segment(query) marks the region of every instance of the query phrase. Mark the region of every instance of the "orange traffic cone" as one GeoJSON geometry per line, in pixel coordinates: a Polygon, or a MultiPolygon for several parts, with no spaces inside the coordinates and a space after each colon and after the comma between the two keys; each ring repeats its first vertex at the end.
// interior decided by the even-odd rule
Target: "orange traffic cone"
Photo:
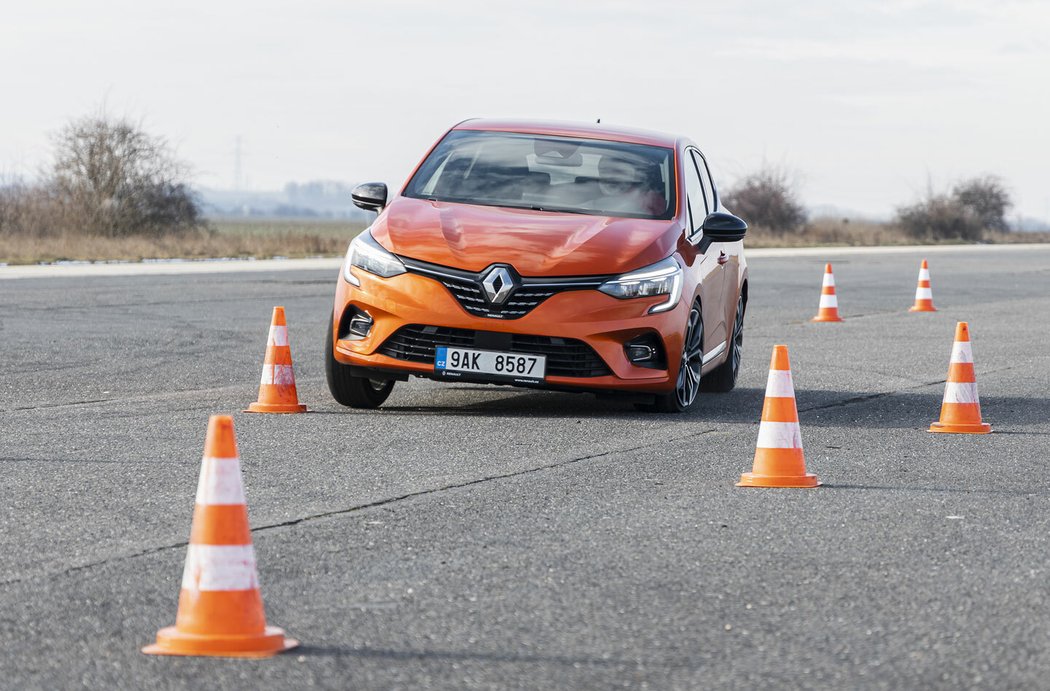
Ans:
{"type": "Polygon", "coordinates": [[[190,539],[184,569],[176,624],[158,631],[156,643],[141,649],[148,654],[237,657],[268,657],[297,646],[299,641],[285,637],[283,629],[266,625],[249,526],[232,418],[223,414],[210,417],[198,486],[190,539]]]}
{"type": "Polygon", "coordinates": [[[949,369],[939,421],[931,424],[929,432],[984,434],[991,432],[991,426],[983,422],[981,412],[975,375],[972,352],[967,322],[958,322],[951,356],[949,369]]]}
{"type": "Polygon", "coordinates": [[[268,413],[301,413],[307,410],[306,406],[299,404],[298,400],[284,311],[284,307],[276,306],[273,311],[272,321],[269,332],[257,402],[252,403],[245,412],[268,413]]]}
{"type": "Polygon", "coordinates": [[[935,312],[937,311],[933,304],[929,270],[927,260],[923,259],[920,267],[914,305],[908,310],[911,312],[935,312]]]}
{"type": "Polygon", "coordinates": [[[810,321],[817,322],[839,322],[843,321],[840,317],[838,311],[837,298],[833,273],[831,264],[827,263],[825,269],[820,300],[818,314],[810,321]]]}
{"type": "Polygon", "coordinates": [[[787,345],[775,345],[772,355],[752,472],[743,474],[737,486],[756,487],[815,487],[821,484],[815,475],[806,472],[800,429],[789,362],[787,345]]]}

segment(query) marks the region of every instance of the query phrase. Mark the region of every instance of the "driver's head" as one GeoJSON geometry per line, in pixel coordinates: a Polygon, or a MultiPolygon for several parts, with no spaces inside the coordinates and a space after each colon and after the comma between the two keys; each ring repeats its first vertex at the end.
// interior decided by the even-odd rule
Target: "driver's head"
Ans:
{"type": "Polygon", "coordinates": [[[642,170],[633,163],[623,158],[619,158],[612,154],[606,154],[599,160],[598,167],[599,186],[603,194],[609,196],[623,194],[640,189],[644,182],[642,170]]]}

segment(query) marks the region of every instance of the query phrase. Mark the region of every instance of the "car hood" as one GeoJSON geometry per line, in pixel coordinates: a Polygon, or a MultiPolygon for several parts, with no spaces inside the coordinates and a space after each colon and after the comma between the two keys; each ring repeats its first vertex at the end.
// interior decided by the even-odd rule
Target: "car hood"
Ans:
{"type": "Polygon", "coordinates": [[[674,251],[681,232],[675,222],[621,218],[470,205],[397,197],[372,226],[373,237],[391,252],[408,258],[471,271],[480,271],[494,263],[508,263],[524,276],[564,276],[617,274],[639,268],[666,258],[674,251]]]}

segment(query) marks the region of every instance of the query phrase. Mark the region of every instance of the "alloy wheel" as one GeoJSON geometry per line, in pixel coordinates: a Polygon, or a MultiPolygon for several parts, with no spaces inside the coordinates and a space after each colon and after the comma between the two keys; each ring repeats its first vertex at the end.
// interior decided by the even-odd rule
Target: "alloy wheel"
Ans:
{"type": "Polygon", "coordinates": [[[739,296],[737,306],[731,347],[732,369],[734,381],[738,373],[742,359],[742,353],[744,333],[744,319],[745,305],[743,296],[739,296]]]}
{"type": "Polygon", "coordinates": [[[702,346],[703,342],[703,321],[698,307],[694,306],[690,312],[684,337],[682,359],[676,384],[676,394],[679,405],[683,408],[687,408],[695,401],[699,388],[703,356],[702,346]]]}

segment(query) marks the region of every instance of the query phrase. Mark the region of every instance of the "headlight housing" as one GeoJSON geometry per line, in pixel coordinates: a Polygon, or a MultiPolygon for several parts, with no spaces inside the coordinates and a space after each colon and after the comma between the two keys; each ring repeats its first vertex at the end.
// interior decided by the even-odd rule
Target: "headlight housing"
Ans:
{"type": "Polygon", "coordinates": [[[681,298],[683,270],[674,257],[669,258],[638,270],[618,276],[605,282],[598,288],[601,292],[619,299],[628,299],[661,295],[668,295],[667,300],[651,307],[648,314],[653,314],[673,309],[681,298]]]}
{"type": "Polygon", "coordinates": [[[367,228],[350,243],[345,259],[343,274],[346,281],[355,286],[360,286],[360,281],[351,269],[355,267],[376,275],[386,278],[406,273],[406,269],[400,259],[385,249],[372,236],[367,228]]]}

